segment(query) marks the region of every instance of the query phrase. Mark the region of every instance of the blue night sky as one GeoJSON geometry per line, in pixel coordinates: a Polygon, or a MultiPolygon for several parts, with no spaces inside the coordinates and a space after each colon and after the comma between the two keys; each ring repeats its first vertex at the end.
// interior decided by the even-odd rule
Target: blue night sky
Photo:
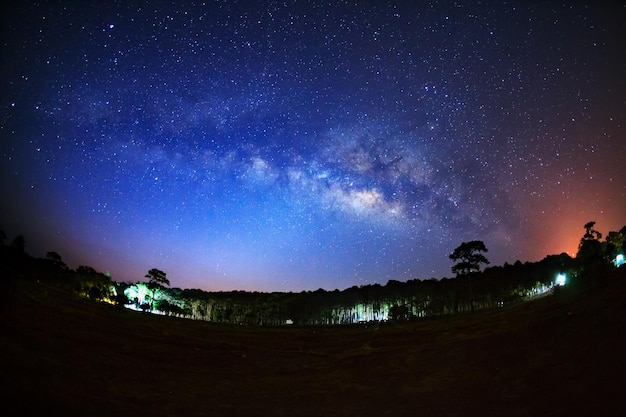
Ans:
{"type": "Polygon", "coordinates": [[[585,222],[595,220],[602,234],[626,225],[625,144],[626,77],[625,6],[623,2],[565,2],[487,1],[480,2],[294,1],[137,2],[23,1],[3,8],[0,115],[0,226],[10,239],[24,233],[28,252],[37,257],[56,250],[72,268],[87,264],[119,281],[138,281],[153,267],[164,270],[174,287],[222,290],[293,291],[339,288],[398,280],[451,276],[448,254],[464,240],[484,240],[492,265],[543,259],[547,254],[575,253],[585,222]]]}

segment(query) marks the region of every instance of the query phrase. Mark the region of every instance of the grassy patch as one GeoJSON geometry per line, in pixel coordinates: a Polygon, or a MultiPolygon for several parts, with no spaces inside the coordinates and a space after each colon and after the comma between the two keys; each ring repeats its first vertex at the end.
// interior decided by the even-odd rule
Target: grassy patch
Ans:
{"type": "Polygon", "coordinates": [[[618,415],[625,411],[622,388],[626,369],[626,284],[615,280],[589,294],[567,291],[507,309],[431,319],[402,324],[376,324],[312,328],[300,327],[266,328],[218,325],[139,313],[78,299],[38,284],[14,290],[4,304],[1,345],[2,415],[35,415],[41,408],[54,415],[97,415],[272,416],[496,415],[618,415]]]}

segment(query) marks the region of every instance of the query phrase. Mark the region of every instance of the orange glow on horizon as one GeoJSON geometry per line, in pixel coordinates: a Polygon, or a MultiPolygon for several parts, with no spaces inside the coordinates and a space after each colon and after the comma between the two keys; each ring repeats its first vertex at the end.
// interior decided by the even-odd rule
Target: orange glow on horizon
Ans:
{"type": "Polygon", "coordinates": [[[624,226],[619,224],[622,219],[612,218],[606,213],[600,213],[600,215],[589,215],[583,210],[579,211],[571,210],[567,212],[558,209],[551,213],[545,213],[545,220],[532,225],[531,229],[532,237],[529,241],[534,242],[531,246],[527,248],[526,257],[528,261],[535,261],[540,260],[549,255],[553,255],[566,253],[574,258],[577,254],[579,243],[585,232],[584,226],[588,221],[596,221],[595,229],[599,231],[602,235],[602,242],[610,231],[618,231],[624,226]]]}

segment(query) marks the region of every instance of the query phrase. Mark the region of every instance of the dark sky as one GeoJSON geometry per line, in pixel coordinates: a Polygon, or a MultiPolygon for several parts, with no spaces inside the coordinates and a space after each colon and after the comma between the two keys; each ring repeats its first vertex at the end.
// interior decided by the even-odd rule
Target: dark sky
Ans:
{"type": "Polygon", "coordinates": [[[448,254],[464,240],[484,240],[492,265],[539,260],[549,254],[574,253],[587,221],[597,220],[597,229],[604,233],[626,225],[625,147],[626,143],[626,8],[624,2],[472,1],[464,2],[208,1],[204,2],[70,1],[19,2],[2,10],[0,130],[0,226],[10,238],[24,233],[28,252],[38,257],[53,249],[72,267],[88,264],[120,281],[138,281],[152,268],[164,269],[173,286],[220,290],[292,291],[339,288],[398,280],[451,276],[448,254]]]}

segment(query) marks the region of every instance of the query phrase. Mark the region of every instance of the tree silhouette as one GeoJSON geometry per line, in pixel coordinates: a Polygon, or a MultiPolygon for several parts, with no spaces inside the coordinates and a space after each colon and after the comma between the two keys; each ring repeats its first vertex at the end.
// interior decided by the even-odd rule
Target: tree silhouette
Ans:
{"type": "Polygon", "coordinates": [[[166,273],[158,269],[152,268],[144,278],[148,278],[148,286],[152,291],[152,306],[154,309],[154,304],[158,291],[162,289],[167,286],[171,285],[169,281],[166,277],[166,273]]]}
{"type": "Polygon", "coordinates": [[[67,269],[67,265],[63,262],[62,257],[58,253],[53,251],[49,251],[46,255],[46,258],[50,260],[53,264],[63,269],[67,269]]]}
{"type": "Polygon", "coordinates": [[[584,225],[585,233],[581,239],[576,257],[578,267],[580,271],[577,277],[577,285],[584,287],[594,286],[601,283],[611,266],[611,261],[605,258],[605,249],[606,241],[604,245],[600,241],[602,234],[594,229],[596,221],[590,221],[584,225]]]}
{"type": "Polygon", "coordinates": [[[483,241],[474,240],[476,241],[464,242],[449,255],[449,258],[454,261],[461,261],[451,267],[453,273],[458,276],[461,275],[465,275],[471,272],[476,272],[480,270],[480,264],[489,264],[489,260],[480,252],[488,252],[488,251],[483,241]]]}
{"type": "Polygon", "coordinates": [[[21,254],[25,253],[25,239],[23,235],[17,235],[13,240],[11,244],[11,245],[17,252],[21,254]]]}
{"type": "Polygon", "coordinates": [[[458,277],[468,275],[468,280],[470,303],[470,310],[474,312],[474,303],[472,285],[470,273],[480,271],[480,264],[489,264],[489,260],[481,253],[488,251],[483,241],[474,240],[469,242],[464,242],[454,250],[452,254],[449,255],[449,258],[454,261],[460,261],[451,267],[452,271],[458,277]]]}
{"type": "Polygon", "coordinates": [[[596,222],[594,221],[590,221],[584,225],[585,233],[580,241],[577,258],[583,262],[587,262],[595,258],[598,258],[602,256],[602,246],[599,240],[602,236],[602,234],[594,229],[596,222]]]}
{"type": "Polygon", "coordinates": [[[584,227],[586,232],[581,240],[581,241],[590,240],[599,240],[602,238],[602,234],[594,229],[592,228],[595,226],[596,222],[595,221],[591,221],[582,226],[584,227]]]}
{"type": "Polygon", "coordinates": [[[626,237],[620,232],[611,231],[607,234],[604,246],[605,258],[609,260],[609,261],[613,261],[617,255],[623,252],[624,241],[626,237]]]}
{"type": "Polygon", "coordinates": [[[105,274],[98,272],[92,267],[82,265],[77,268],[76,273],[79,290],[90,298],[99,300],[105,298],[111,298],[111,288],[113,284],[110,277],[105,274]]]}

